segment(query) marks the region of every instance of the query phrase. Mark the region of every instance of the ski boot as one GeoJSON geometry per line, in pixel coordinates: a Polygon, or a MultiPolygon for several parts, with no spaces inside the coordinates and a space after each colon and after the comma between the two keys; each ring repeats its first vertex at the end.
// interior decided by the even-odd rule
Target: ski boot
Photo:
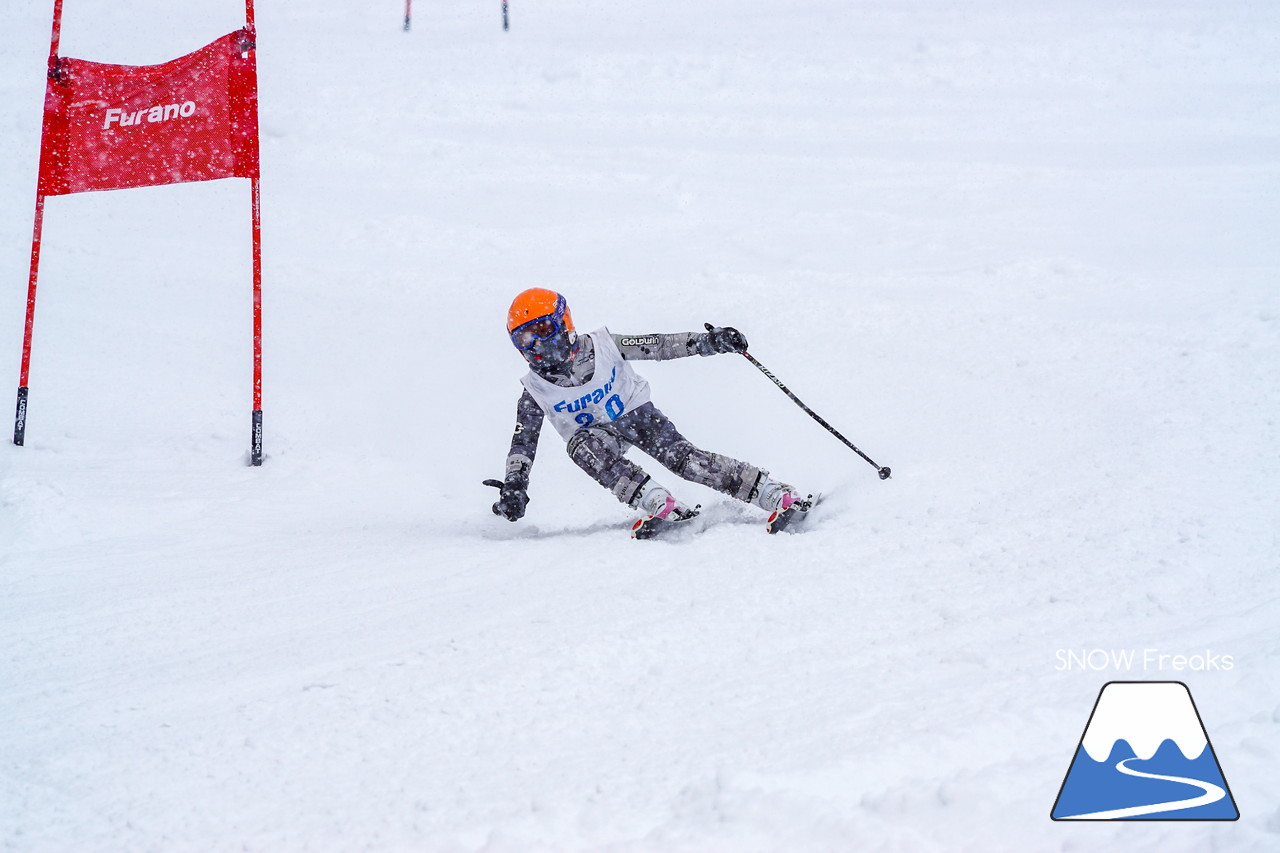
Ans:
{"type": "Polygon", "coordinates": [[[770,512],[766,525],[767,532],[771,534],[785,529],[793,523],[802,519],[816,501],[813,494],[802,500],[794,487],[771,478],[766,471],[761,471],[748,499],[750,503],[770,512]]]}
{"type": "Polygon", "coordinates": [[[778,508],[771,513],[766,524],[766,531],[770,534],[775,534],[794,526],[799,526],[807,517],[809,512],[818,501],[819,497],[811,494],[803,500],[789,492],[782,495],[778,508]]]}
{"type": "Polygon", "coordinates": [[[633,539],[651,539],[665,535],[699,514],[700,505],[691,509],[682,505],[664,488],[650,481],[639,496],[635,504],[646,514],[632,524],[631,535],[633,539]]]}

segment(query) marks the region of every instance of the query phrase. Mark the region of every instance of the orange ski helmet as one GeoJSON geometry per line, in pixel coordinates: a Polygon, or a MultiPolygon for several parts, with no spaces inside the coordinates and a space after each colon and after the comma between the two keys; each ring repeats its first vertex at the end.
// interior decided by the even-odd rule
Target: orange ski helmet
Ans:
{"type": "Polygon", "coordinates": [[[510,335],[520,327],[536,320],[552,316],[565,331],[574,331],[571,315],[565,299],[561,294],[544,288],[530,288],[517,295],[510,306],[507,319],[507,330],[510,335]]]}
{"type": "Polygon", "coordinates": [[[511,341],[535,372],[542,374],[562,372],[566,364],[573,360],[576,349],[577,337],[565,298],[556,292],[541,288],[532,288],[522,292],[514,299],[508,313],[507,328],[511,341]]]}

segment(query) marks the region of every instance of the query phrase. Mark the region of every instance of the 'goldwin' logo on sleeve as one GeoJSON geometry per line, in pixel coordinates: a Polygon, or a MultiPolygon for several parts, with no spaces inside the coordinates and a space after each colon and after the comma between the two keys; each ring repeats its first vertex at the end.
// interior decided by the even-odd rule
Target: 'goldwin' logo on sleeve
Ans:
{"type": "Polygon", "coordinates": [[[117,108],[107,109],[105,115],[103,129],[110,129],[113,123],[117,123],[120,127],[137,125],[144,122],[151,123],[167,121],[182,117],[189,117],[196,112],[196,104],[192,101],[186,101],[180,104],[157,105],[152,107],[130,112],[117,108]]]}

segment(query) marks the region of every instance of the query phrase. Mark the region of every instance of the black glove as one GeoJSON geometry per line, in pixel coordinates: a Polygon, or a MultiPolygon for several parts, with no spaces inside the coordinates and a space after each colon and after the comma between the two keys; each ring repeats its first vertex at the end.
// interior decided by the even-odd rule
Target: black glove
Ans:
{"type": "Polygon", "coordinates": [[[737,329],[730,327],[713,327],[709,324],[705,324],[708,334],[708,338],[712,347],[716,353],[743,353],[747,351],[748,345],[746,337],[737,329]]]}
{"type": "Polygon", "coordinates": [[[505,518],[509,521],[514,522],[523,517],[529,498],[526,488],[528,481],[522,482],[512,477],[506,482],[490,479],[484,481],[484,485],[492,486],[500,490],[499,499],[492,506],[492,512],[505,518]]]}

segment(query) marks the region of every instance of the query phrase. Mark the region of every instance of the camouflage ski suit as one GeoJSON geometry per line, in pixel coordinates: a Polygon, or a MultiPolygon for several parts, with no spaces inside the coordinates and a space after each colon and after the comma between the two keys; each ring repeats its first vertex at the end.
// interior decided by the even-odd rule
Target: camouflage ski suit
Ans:
{"type": "MultiPolygon", "coordinates": [[[[698,447],[685,438],[668,418],[649,401],[611,421],[595,423],[577,430],[567,440],[567,452],[574,463],[630,507],[650,475],[624,455],[634,445],[682,479],[698,483],[743,501],[751,500],[763,469],[698,447]]],[[[610,335],[625,360],[665,360],[696,355],[708,356],[716,354],[707,333],[688,333],[640,335],[610,335]]],[[[518,400],[516,425],[506,464],[506,478],[527,482],[544,420],[544,412],[527,389],[518,400]]],[[[592,380],[596,358],[591,336],[581,335],[570,375],[551,379],[557,385],[573,389],[592,380]]]]}

